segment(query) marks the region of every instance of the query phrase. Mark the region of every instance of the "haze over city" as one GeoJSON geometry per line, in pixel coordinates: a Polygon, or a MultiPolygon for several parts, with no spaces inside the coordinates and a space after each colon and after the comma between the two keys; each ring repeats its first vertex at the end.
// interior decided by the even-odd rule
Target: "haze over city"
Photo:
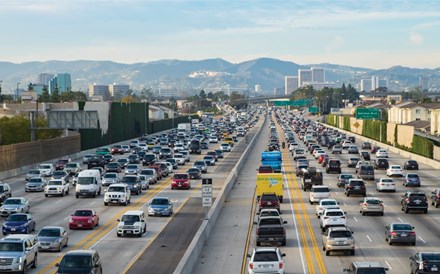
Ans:
{"type": "Polygon", "coordinates": [[[62,60],[109,60],[122,63],[145,62],[164,59],[199,60],[209,58],[222,58],[231,62],[237,62],[262,57],[271,57],[303,64],[330,63],[379,69],[398,65],[420,68],[436,68],[440,66],[440,36],[440,1],[375,1],[371,0],[359,1],[203,1],[150,1],[134,0],[112,1],[89,0],[69,1],[65,0],[13,1],[0,1],[0,22],[1,28],[0,61],[19,63],[33,61],[62,60]]]}

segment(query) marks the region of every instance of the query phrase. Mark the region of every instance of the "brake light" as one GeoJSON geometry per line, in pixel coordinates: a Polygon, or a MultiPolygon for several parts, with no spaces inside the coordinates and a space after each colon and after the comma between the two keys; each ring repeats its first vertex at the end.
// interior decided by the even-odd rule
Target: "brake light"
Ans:
{"type": "Polygon", "coordinates": [[[253,263],[251,261],[249,264],[249,268],[252,269],[253,269],[253,263]]]}
{"type": "Polygon", "coordinates": [[[410,199],[408,198],[406,198],[406,202],[410,202],[410,199]]]}
{"type": "Polygon", "coordinates": [[[414,236],[416,235],[416,232],[410,232],[409,235],[414,236]]]}
{"type": "Polygon", "coordinates": [[[396,236],[398,234],[395,232],[391,232],[392,237],[393,236],[396,236]]]}
{"type": "Polygon", "coordinates": [[[351,189],[353,188],[353,186],[349,186],[346,188],[351,189]]]}
{"type": "Polygon", "coordinates": [[[279,262],[279,269],[282,269],[283,267],[283,262],[279,262]]]}
{"type": "Polygon", "coordinates": [[[436,197],[440,199],[440,194],[437,194],[436,197]]]}
{"type": "Polygon", "coordinates": [[[368,206],[368,203],[364,202],[366,203],[363,203],[363,206],[368,206]]]}

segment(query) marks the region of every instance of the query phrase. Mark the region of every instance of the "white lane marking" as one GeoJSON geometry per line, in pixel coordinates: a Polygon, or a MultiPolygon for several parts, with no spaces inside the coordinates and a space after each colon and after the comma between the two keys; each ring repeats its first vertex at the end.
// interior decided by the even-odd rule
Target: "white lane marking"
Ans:
{"type": "Polygon", "coordinates": [[[55,203],[57,204],[61,202],[63,200],[59,200],[55,203]]]}
{"type": "Polygon", "coordinates": [[[372,242],[371,238],[367,235],[366,236],[370,242],[372,242]]]}
{"type": "Polygon", "coordinates": [[[396,218],[401,222],[404,223],[404,221],[399,217],[396,218]]]}
{"type": "Polygon", "coordinates": [[[97,203],[95,202],[90,203],[91,206],[97,203]]]}
{"type": "Polygon", "coordinates": [[[64,218],[64,220],[67,220],[71,218],[71,216],[67,216],[69,217],[64,218]]]}
{"type": "Polygon", "coordinates": [[[426,243],[426,241],[424,240],[419,236],[418,237],[425,245],[426,243]]]}
{"type": "Polygon", "coordinates": [[[286,187],[290,202],[290,206],[292,214],[294,225],[295,227],[296,239],[298,239],[296,242],[298,243],[298,247],[300,251],[300,259],[302,264],[303,272],[305,274],[307,273],[305,266],[304,256],[303,253],[303,248],[302,250],[300,239],[301,239],[299,235],[298,230],[295,214],[293,207],[293,203],[291,195],[289,189],[289,185],[288,185],[284,167],[284,164],[282,164],[282,169],[284,180],[284,182],[286,187]]]}
{"type": "Polygon", "coordinates": [[[357,218],[355,217],[353,217],[356,222],[358,222],[357,218]]]}
{"type": "Polygon", "coordinates": [[[336,196],[340,195],[338,193],[338,192],[335,192],[336,196]]]}
{"type": "Polygon", "coordinates": [[[347,206],[347,204],[345,202],[343,203],[346,208],[347,206]]]}
{"type": "Polygon", "coordinates": [[[387,265],[390,271],[391,269],[392,271],[392,268],[388,261],[385,260],[385,262],[387,265]]]}

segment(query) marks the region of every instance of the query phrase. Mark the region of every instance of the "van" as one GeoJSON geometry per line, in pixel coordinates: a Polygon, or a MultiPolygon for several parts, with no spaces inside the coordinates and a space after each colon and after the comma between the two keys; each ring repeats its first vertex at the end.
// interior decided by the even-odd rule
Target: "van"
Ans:
{"type": "Polygon", "coordinates": [[[101,195],[101,190],[102,184],[100,171],[95,169],[86,169],[88,170],[81,171],[78,175],[75,193],[76,191],[76,198],[79,198],[79,196],[92,196],[94,199],[97,195],[101,195]]]}
{"type": "Polygon", "coordinates": [[[283,198],[283,185],[284,181],[283,176],[281,173],[258,173],[257,175],[256,186],[256,191],[257,199],[258,199],[265,193],[275,193],[275,194],[278,198],[278,199],[282,204],[283,198]]]}
{"type": "Polygon", "coordinates": [[[123,214],[121,218],[117,220],[119,223],[116,232],[118,238],[125,235],[129,235],[141,237],[146,232],[147,226],[145,215],[144,211],[140,210],[131,210],[133,211],[128,211],[123,214]]]}
{"type": "Polygon", "coordinates": [[[312,185],[312,186],[310,190],[309,199],[310,204],[318,203],[320,201],[318,200],[330,198],[330,194],[328,186],[320,185],[312,185]]]}
{"type": "Polygon", "coordinates": [[[371,165],[360,165],[358,173],[358,177],[359,179],[368,180],[374,180],[374,176],[375,172],[374,171],[374,167],[371,165]]]}

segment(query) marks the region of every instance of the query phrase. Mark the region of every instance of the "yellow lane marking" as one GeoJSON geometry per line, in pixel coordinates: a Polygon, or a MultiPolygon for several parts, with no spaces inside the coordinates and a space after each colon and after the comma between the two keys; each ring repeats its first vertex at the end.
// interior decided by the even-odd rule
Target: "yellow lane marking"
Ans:
{"type": "Polygon", "coordinates": [[[249,224],[246,241],[244,253],[243,257],[241,273],[244,274],[246,270],[247,261],[247,257],[249,250],[250,241],[252,230],[253,224],[253,220],[255,215],[256,203],[256,188],[255,186],[252,200],[251,214],[250,217],[249,224]]]}

